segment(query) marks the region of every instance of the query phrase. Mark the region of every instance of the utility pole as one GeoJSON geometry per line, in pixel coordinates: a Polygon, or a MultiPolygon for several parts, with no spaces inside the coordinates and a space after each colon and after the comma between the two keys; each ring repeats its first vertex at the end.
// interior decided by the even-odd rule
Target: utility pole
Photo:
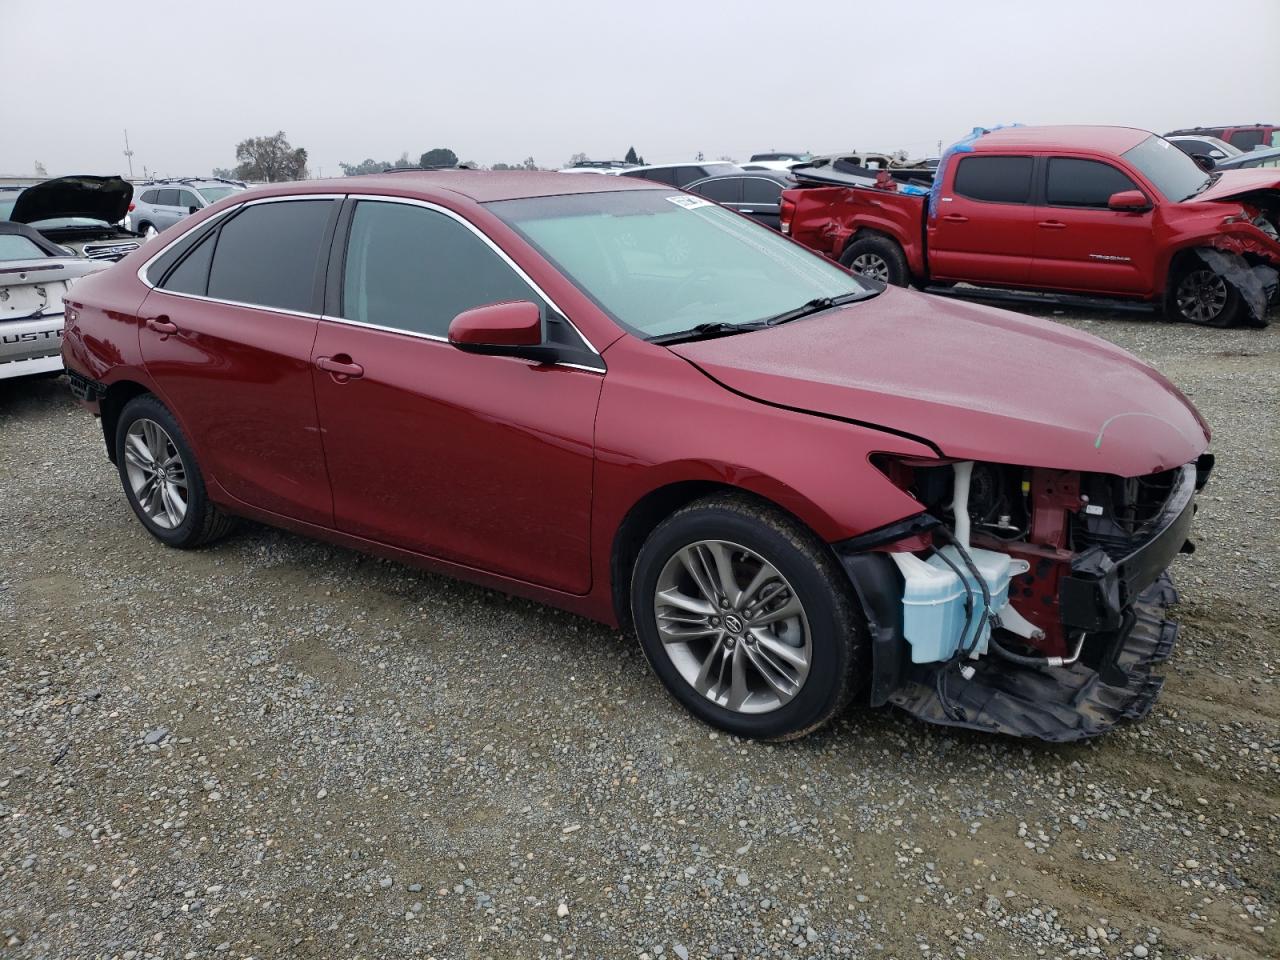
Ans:
{"type": "Polygon", "coordinates": [[[127,130],[126,128],[124,132],[125,148],[123,152],[128,161],[130,179],[133,177],[132,159],[133,153],[129,146],[127,130]]]}

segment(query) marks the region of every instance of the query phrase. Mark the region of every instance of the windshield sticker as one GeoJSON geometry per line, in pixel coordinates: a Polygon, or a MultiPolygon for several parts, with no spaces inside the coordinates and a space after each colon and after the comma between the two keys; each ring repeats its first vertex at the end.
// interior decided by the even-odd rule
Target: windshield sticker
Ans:
{"type": "Polygon", "coordinates": [[[695,209],[708,206],[713,206],[714,202],[699,197],[688,195],[677,195],[664,198],[668,201],[686,209],[695,209]]]}

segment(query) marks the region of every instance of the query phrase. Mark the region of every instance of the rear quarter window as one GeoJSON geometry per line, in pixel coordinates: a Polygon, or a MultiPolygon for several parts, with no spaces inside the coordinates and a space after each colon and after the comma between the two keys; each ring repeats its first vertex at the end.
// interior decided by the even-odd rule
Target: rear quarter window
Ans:
{"type": "Polygon", "coordinates": [[[956,194],[970,199],[988,202],[1026,204],[1030,199],[1034,161],[1032,157],[1009,156],[970,156],[961,157],[954,179],[953,190],[956,194]]]}

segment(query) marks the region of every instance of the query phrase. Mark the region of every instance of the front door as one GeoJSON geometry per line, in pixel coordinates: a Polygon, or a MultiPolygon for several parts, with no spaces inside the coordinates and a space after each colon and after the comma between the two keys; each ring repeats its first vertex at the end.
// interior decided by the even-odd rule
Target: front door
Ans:
{"type": "Polygon", "coordinates": [[[1020,286],[1028,283],[1032,253],[1034,207],[1031,203],[1032,174],[1036,160],[1030,156],[1001,156],[982,154],[958,154],[949,159],[944,175],[948,181],[928,219],[928,258],[930,275],[938,279],[1020,286]]]}
{"type": "Polygon", "coordinates": [[[1033,251],[1032,282],[1044,289],[1109,294],[1152,294],[1155,248],[1153,240],[1153,210],[1110,210],[1108,204],[1112,194],[1140,189],[1126,173],[1111,164],[1084,158],[1052,157],[1048,159],[1043,205],[1035,209],[1035,237],[1033,251]]]}
{"type": "Polygon", "coordinates": [[[499,575],[579,594],[590,587],[589,534],[593,464],[593,428],[604,371],[535,364],[521,359],[464,353],[446,342],[449,321],[463,310],[503,300],[531,300],[542,308],[546,338],[578,337],[561,315],[477,231],[453,215],[420,203],[362,200],[355,204],[343,254],[330,269],[342,271],[341,293],[320,326],[313,353],[313,375],[337,525],[344,532],[499,575]]]}
{"type": "Polygon", "coordinates": [[[311,352],[318,325],[321,251],[327,251],[330,223],[337,205],[334,200],[301,200],[252,203],[211,230],[162,276],[141,307],[140,345],[144,362],[169,409],[176,411],[209,476],[237,500],[270,512],[325,526],[332,525],[332,503],[323,459],[311,375],[311,352]]]}

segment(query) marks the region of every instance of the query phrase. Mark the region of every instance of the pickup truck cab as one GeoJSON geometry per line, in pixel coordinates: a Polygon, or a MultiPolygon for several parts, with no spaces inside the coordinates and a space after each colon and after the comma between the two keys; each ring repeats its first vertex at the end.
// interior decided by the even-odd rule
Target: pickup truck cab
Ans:
{"type": "Polygon", "coordinates": [[[891,182],[867,186],[810,186],[785,192],[782,221],[795,240],[838,260],[857,273],[899,285],[949,285],[959,281],[982,286],[1113,297],[1161,303],[1175,319],[1224,327],[1241,318],[1264,325],[1268,301],[1275,295],[1280,249],[1275,230],[1280,218],[1280,177],[1262,170],[1209,173],[1166,140],[1142,130],[1117,127],[1012,127],[980,132],[946,152],[927,197],[898,192],[891,182]]]}

